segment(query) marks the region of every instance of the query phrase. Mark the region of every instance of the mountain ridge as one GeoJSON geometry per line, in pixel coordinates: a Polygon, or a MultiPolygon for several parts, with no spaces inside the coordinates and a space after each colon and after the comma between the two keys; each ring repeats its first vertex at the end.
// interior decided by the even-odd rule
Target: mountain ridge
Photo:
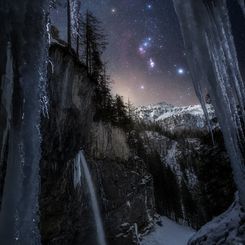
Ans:
{"type": "MultiPolygon", "coordinates": [[[[136,109],[136,113],[139,119],[143,120],[147,122],[156,122],[160,123],[162,127],[172,130],[185,129],[189,128],[200,129],[208,129],[208,123],[206,119],[201,105],[179,106],[174,106],[165,102],[161,102],[157,104],[152,104],[148,106],[141,106],[136,109]]],[[[212,126],[216,125],[215,119],[215,115],[213,106],[209,104],[206,104],[207,109],[209,118],[213,122],[212,126]]]]}

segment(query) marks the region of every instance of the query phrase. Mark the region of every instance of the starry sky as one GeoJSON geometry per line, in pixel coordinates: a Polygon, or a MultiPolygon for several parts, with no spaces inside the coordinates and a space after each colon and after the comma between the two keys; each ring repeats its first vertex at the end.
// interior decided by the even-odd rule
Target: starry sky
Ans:
{"type": "MultiPolygon", "coordinates": [[[[123,96],[125,100],[130,99],[136,106],[141,105],[145,105],[164,101],[171,104],[178,105],[198,104],[186,62],[186,58],[182,39],[177,17],[174,10],[172,0],[82,0],[81,12],[89,9],[102,22],[109,44],[103,58],[107,63],[107,69],[113,81],[112,86],[112,90],[115,95],[117,93],[123,96]]],[[[53,18],[60,30],[64,29],[65,24],[65,13],[57,9],[53,16],[53,18]]],[[[241,31],[237,30],[238,35],[241,35],[241,31]]],[[[240,50],[245,50],[243,46],[240,50]]],[[[235,21],[241,21],[241,18],[235,21]]]]}

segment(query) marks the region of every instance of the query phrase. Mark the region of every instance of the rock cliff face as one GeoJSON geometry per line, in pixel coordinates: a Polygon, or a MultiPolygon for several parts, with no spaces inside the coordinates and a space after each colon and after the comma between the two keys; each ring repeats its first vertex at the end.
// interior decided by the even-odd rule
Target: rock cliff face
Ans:
{"type": "Polygon", "coordinates": [[[92,217],[91,208],[88,196],[88,191],[84,185],[74,186],[74,160],[81,147],[84,151],[96,188],[99,202],[104,222],[106,236],[109,244],[118,245],[138,244],[137,231],[142,231],[151,224],[155,210],[152,176],[148,172],[144,161],[135,155],[128,145],[126,133],[121,129],[113,127],[109,124],[97,123],[93,122],[94,107],[93,102],[95,83],[87,77],[85,68],[71,53],[57,45],[53,45],[50,49],[50,62],[48,90],[49,100],[49,116],[42,119],[42,129],[43,141],[42,145],[41,180],[42,191],[40,199],[41,219],[41,231],[43,244],[86,244],[91,245],[95,244],[95,228],[92,217]]]}
{"type": "Polygon", "coordinates": [[[89,134],[89,128],[92,121],[92,100],[93,90],[95,85],[86,77],[86,69],[66,50],[56,45],[50,48],[50,56],[49,79],[47,90],[49,99],[49,108],[48,117],[43,118],[42,123],[42,135],[43,139],[42,146],[41,177],[41,195],[40,199],[41,225],[42,240],[43,244],[75,244],[82,241],[83,238],[79,231],[83,231],[86,226],[81,224],[86,220],[86,204],[84,204],[82,196],[78,195],[73,186],[73,160],[80,149],[85,144],[89,134]]]}
{"type": "Polygon", "coordinates": [[[137,232],[143,232],[153,221],[153,217],[155,213],[155,206],[152,177],[147,170],[145,162],[140,158],[134,154],[133,150],[129,146],[127,136],[123,130],[113,127],[109,124],[98,123],[94,123],[91,134],[91,138],[89,160],[96,174],[96,180],[101,199],[102,208],[104,216],[105,226],[107,232],[109,244],[127,245],[128,244],[138,244],[137,232]]]}

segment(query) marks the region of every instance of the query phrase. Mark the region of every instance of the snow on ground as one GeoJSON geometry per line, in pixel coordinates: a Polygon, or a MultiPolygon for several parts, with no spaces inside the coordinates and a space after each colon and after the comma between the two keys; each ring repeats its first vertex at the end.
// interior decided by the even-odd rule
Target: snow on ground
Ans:
{"type": "Polygon", "coordinates": [[[245,213],[239,203],[238,195],[236,195],[236,199],[234,203],[229,207],[229,209],[219,216],[215,218],[211,221],[202,227],[191,239],[192,244],[197,244],[208,245],[219,244],[226,245],[230,244],[237,245],[245,245],[245,213]]]}
{"type": "Polygon", "coordinates": [[[156,222],[159,223],[155,225],[155,230],[145,236],[142,240],[141,245],[187,245],[188,241],[193,235],[196,231],[191,228],[186,226],[180,225],[166,217],[161,217],[161,222],[156,222]]]}

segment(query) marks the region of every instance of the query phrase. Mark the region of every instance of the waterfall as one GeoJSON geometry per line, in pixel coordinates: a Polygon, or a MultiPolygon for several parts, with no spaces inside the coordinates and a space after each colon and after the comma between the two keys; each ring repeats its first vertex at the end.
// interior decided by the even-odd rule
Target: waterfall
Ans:
{"type": "MultiPolygon", "coordinates": [[[[231,161],[234,177],[239,193],[240,201],[245,209],[245,152],[244,148],[245,144],[244,130],[245,114],[245,87],[240,73],[235,46],[232,33],[228,10],[226,4],[226,0],[217,0],[213,1],[209,0],[173,0],[180,24],[185,44],[189,67],[196,92],[205,111],[204,91],[207,89],[211,97],[221,129],[223,133],[226,146],[231,161]]],[[[244,3],[240,5],[244,7],[244,3]]]]}
{"type": "Polygon", "coordinates": [[[4,181],[0,215],[0,243],[4,245],[21,244],[30,244],[37,245],[41,243],[41,240],[38,227],[39,219],[38,215],[39,209],[39,165],[41,153],[40,145],[41,139],[39,128],[40,124],[40,113],[42,109],[42,98],[46,80],[47,52],[46,27],[46,11],[47,7],[46,0],[1,0],[0,7],[0,20],[2,27],[0,31],[1,40],[0,51],[1,55],[0,64],[0,86],[8,89],[12,96],[9,98],[9,103],[6,108],[3,100],[6,96],[6,89],[0,91],[0,109],[7,113],[1,120],[8,120],[8,127],[5,129],[0,127],[0,131],[8,130],[8,134],[6,156],[0,156],[1,159],[5,158],[7,167],[4,181]],[[13,80],[3,79],[4,77],[13,80]]]}
{"type": "Polygon", "coordinates": [[[84,175],[84,176],[87,186],[89,193],[91,203],[96,230],[97,236],[98,245],[106,245],[106,242],[104,230],[102,220],[98,203],[95,189],[90,171],[88,167],[87,162],[84,156],[83,151],[80,151],[77,155],[75,160],[74,163],[74,187],[81,186],[81,176],[84,175]],[[79,171],[83,171],[83,175],[81,172],[79,171]]]}

